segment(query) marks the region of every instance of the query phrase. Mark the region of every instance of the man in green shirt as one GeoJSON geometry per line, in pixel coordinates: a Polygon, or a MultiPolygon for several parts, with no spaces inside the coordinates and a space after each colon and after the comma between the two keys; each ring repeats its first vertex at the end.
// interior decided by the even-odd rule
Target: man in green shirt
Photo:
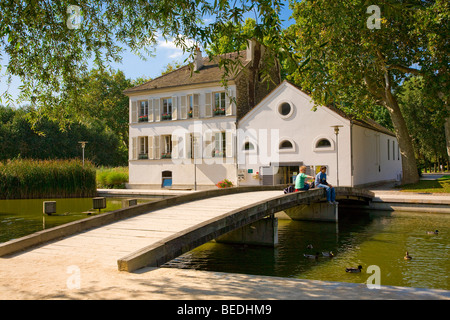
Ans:
{"type": "Polygon", "coordinates": [[[295,183],[295,191],[305,191],[309,189],[310,187],[310,185],[304,181],[308,178],[310,179],[314,179],[314,177],[305,174],[306,170],[306,166],[301,166],[300,165],[299,170],[300,171],[296,178],[295,183]]]}

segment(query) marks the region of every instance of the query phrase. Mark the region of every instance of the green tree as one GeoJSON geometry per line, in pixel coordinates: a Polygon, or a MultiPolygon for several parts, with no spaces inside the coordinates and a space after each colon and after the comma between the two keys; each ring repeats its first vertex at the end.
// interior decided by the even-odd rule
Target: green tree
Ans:
{"type": "Polygon", "coordinates": [[[6,69],[6,76],[18,76],[24,85],[22,89],[24,97],[40,107],[51,104],[64,88],[75,88],[78,81],[87,70],[92,61],[98,69],[103,69],[110,61],[121,62],[123,52],[127,49],[144,58],[153,54],[159,33],[166,38],[174,38],[176,45],[193,55],[199,43],[206,47],[215,34],[225,29],[229,20],[238,25],[242,22],[246,13],[252,12],[261,17],[261,23],[255,27],[260,33],[280,31],[281,22],[278,16],[284,1],[279,0],[231,1],[188,0],[132,1],[117,0],[57,1],[42,1],[8,0],[0,2],[0,52],[4,52],[9,59],[6,69]],[[207,24],[202,21],[206,16],[213,21],[207,24]]]}
{"type": "Polygon", "coordinates": [[[84,124],[76,122],[61,132],[59,123],[46,117],[42,117],[35,124],[35,128],[32,128],[27,118],[32,110],[28,107],[23,107],[18,109],[14,109],[0,106],[0,160],[4,160],[16,158],[49,159],[64,159],[81,158],[81,147],[78,141],[88,141],[85,151],[85,157],[97,165],[114,166],[126,165],[128,158],[128,153],[123,153],[119,147],[121,142],[116,134],[105,129],[100,121],[88,126],[84,124]]]}
{"type": "Polygon", "coordinates": [[[448,7],[448,3],[441,1],[430,2],[420,1],[412,1],[406,4],[393,0],[385,0],[375,7],[380,9],[380,17],[368,7],[372,4],[367,1],[353,1],[338,2],[323,0],[305,1],[293,5],[296,24],[289,28],[286,37],[294,50],[292,61],[301,63],[290,64],[296,69],[289,78],[310,92],[317,104],[326,104],[333,103],[343,107],[349,106],[352,113],[362,116],[377,103],[389,112],[402,154],[403,183],[413,183],[418,181],[417,167],[413,147],[406,123],[394,92],[409,74],[417,72],[425,73],[430,83],[440,83],[445,78],[443,74],[436,76],[443,63],[429,63],[426,59],[432,57],[444,58],[447,53],[442,47],[429,44],[433,36],[442,40],[443,30],[436,28],[448,29],[448,20],[442,19],[443,11],[448,7]],[[418,18],[428,16],[435,21],[432,28],[418,18]],[[414,38],[412,34],[417,35],[419,31],[423,32],[420,37],[414,38]],[[412,68],[416,63],[419,68],[412,68]]]}
{"type": "Polygon", "coordinates": [[[445,110],[441,107],[439,99],[435,98],[430,98],[427,93],[425,86],[425,80],[421,77],[412,77],[403,83],[398,94],[399,102],[402,113],[404,116],[413,141],[417,156],[423,163],[435,163],[442,159],[446,159],[445,136],[445,132],[443,124],[446,121],[444,116],[445,110]]]}

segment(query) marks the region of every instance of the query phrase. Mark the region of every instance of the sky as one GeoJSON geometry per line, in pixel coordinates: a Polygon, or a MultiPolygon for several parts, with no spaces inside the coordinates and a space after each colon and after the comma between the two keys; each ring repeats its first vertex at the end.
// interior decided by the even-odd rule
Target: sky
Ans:
{"type": "MultiPolygon", "coordinates": [[[[155,49],[156,56],[152,57],[147,57],[147,60],[145,61],[128,51],[123,54],[122,63],[112,63],[111,67],[116,70],[122,70],[127,78],[131,79],[135,79],[139,77],[150,78],[155,78],[161,75],[161,74],[168,64],[176,62],[183,63],[188,56],[188,54],[183,54],[182,49],[176,47],[173,42],[159,38],[158,44],[155,49]]],[[[9,92],[15,100],[20,92],[19,87],[21,84],[20,78],[14,77],[10,87],[9,92]]],[[[281,19],[284,20],[283,27],[290,25],[293,21],[289,19],[292,13],[288,6],[288,0],[281,14],[281,19]]],[[[7,89],[6,78],[6,77],[0,77],[0,95],[7,89]]],[[[2,76],[7,64],[8,58],[2,51],[2,60],[0,62],[2,66],[2,76]]],[[[0,103],[1,104],[5,104],[4,98],[0,103]]],[[[18,106],[14,102],[13,106],[18,106]]],[[[254,18],[251,14],[248,16],[254,18]]]]}

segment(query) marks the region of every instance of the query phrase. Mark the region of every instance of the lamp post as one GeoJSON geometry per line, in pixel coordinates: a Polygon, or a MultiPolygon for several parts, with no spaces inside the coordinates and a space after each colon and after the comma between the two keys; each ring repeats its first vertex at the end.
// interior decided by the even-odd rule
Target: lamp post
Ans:
{"type": "Polygon", "coordinates": [[[337,164],[336,170],[337,186],[339,186],[339,176],[338,171],[339,173],[338,162],[338,140],[339,128],[344,126],[342,125],[333,125],[335,126],[330,126],[334,128],[334,132],[336,136],[336,166],[337,164]]]}
{"type": "Polygon", "coordinates": [[[89,143],[86,141],[81,141],[77,142],[80,143],[82,148],[82,158],[83,168],[84,166],[84,151],[86,143],[89,143]]]}

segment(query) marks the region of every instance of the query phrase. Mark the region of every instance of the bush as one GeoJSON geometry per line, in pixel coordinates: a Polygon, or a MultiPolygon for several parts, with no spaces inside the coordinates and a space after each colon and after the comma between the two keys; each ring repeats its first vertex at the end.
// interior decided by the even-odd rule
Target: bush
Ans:
{"type": "Polygon", "coordinates": [[[95,170],[93,166],[90,162],[86,161],[84,168],[80,160],[39,160],[17,159],[8,161],[5,163],[0,163],[0,199],[17,199],[40,198],[92,197],[96,195],[95,170]]]}
{"type": "Polygon", "coordinates": [[[128,167],[106,168],[101,167],[97,171],[97,188],[124,188],[126,183],[128,182],[128,167]]]}

